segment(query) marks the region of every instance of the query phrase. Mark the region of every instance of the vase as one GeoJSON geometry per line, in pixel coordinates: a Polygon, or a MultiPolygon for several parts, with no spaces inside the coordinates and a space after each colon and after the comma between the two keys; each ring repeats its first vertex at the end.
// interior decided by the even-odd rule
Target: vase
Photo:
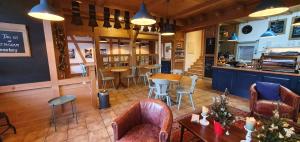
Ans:
{"type": "Polygon", "coordinates": [[[214,122],[214,130],[216,135],[223,135],[224,133],[224,128],[223,127],[219,122],[215,121],[214,122]]]}

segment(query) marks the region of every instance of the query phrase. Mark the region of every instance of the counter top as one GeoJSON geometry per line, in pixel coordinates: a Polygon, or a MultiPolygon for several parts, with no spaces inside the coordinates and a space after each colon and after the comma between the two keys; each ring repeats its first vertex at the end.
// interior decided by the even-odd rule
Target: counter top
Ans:
{"type": "Polygon", "coordinates": [[[277,72],[269,71],[259,70],[248,68],[233,67],[221,66],[213,66],[213,68],[227,69],[234,70],[246,71],[251,72],[266,73],[273,74],[284,75],[293,76],[300,77],[300,74],[293,73],[277,72]]]}

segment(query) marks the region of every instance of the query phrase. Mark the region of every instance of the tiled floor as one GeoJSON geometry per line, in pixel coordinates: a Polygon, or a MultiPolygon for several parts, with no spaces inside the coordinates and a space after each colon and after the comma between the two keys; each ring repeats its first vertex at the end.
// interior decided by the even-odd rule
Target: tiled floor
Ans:
{"type": "MultiPolygon", "coordinates": [[[[65,115],[59,118],[57,126],[57,132],[54,131],[54,127],[50,127],[49,122],[44,121],[39,123],[31,124],[27,127],[18,130],[18,134],[9,134],[4,137],[4,142],[72,142],[76,141],[81,142],[108,142],[112,141],[113,137],[113,131],[111,127],[111,123],[114,118],[120,114],[125,110],[134,102],[147,97],[148,90],[146,86],[138,85],[128,89],[112,90],[110,92],[110,97],[111,107],[107,109],[100,110],[96,109],[91,109],[87,111],[79,111],[78,124],[76,122],[70,115],[65,115]]],[[[210,105],[212,100],[211,97],[216,96],[221,93],[210,90],[211,82],[207,80],[199,80],[193,97],[196,109],[200,109],[204,105],[210,105]]],[[[171,108],[175,119],[180,116],[189,113],[193,111],[191,106],[187,97],[184,97],[182,105],[180,110],[177,110],[177,105],[172,106],[171,108]]],[[[236,97],[230,97],[230,105],[237,108],[247,111],[249,111],[248,104],[246,100],[236,97]]],[[[187,77],[183,79],[183,84],[188,85],[190,81],[187,77]]],[[[176,95],[175,97],[174,91],[171,91],[172,100],[176,100],[176,95]]]]}

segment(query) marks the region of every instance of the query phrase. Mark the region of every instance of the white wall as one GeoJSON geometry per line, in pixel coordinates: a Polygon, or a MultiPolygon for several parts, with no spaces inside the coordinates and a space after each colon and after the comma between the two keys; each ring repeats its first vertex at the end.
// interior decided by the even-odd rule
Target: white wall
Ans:
{"type": "Polygon", "coordinates": [[[186,33],[185,38],[185,49],[186,47],[185,54],[185,66],[184,68],[186,72],[196,60],[202,55],[201,50],[203,47],[202,48],[203,32],[201,31],[192,31],[194,32],[190,32],[186,33]]]}
{"type": "Polygon", "coordinates": [[[291,27],[292,22],[292,18],[296,16],[300,16],[300,12],[296,12],[291,14],[285,15],[283,15],[271,17],[267,18],[269,19],[252,21],[245,23],[243,23],[239,25],[239,30],[238,34],[239,40],[238,42],[252,42],[257,41],[258,44],[254,52],[254,58],[260,58],[261,54],[262,53],[266,52],[266,49],[270,50],[271,48],[275,48],[279,50],[283,48],[287,48],[292,49],[289,47],[292,47],[296,50],[300,51],[299,48],[295,48],[293,47],[300,47],[300,40],[290,40],[289,38],[291,27]],[[281,34],[276,36],[277,37],[264,38],[260,38],[260,37],[267,29],[269,25],[269,21],[284,19],[286,18],[287,19],[286,23],[285,34],[281,34]],[[253,28],[252,32],[248,34],[243,34],[241,30],[244,25],[251,25],[253,28]]]}

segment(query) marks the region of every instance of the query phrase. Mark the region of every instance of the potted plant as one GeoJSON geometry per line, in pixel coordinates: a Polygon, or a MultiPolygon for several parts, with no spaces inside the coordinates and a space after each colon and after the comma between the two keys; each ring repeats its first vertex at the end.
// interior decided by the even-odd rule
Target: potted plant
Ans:
{"type": "Polygon", "coordinates": [[[258,127],[257,132],[254,133],[254,139],[255,139],[260,142],[296,142],[300,141],[300,134],[296,134],[294,128],[289,124],[287,119],[281,118],[280,119],[278,108],[277,109],[273,111],[273,116],[269,119],[262,119],[262,122],[260,126],[258,127]]]}
{"type": "MultiPolygon", "coordinates": [[[[211,106],[211,115],[214,121],[214,129],[216,134],[219,135],[223,135],[224,133],[225,128],[229,126],[229,125],[233,123],[234,119],[234,118],[233,114],[229,111],[227,104],[228,104],[228,100],[226,96],[224,95],[220,95],[222,96],[214,97],[213,98],[213,103],[211,106]]],[[[225,92],[224,94],[226,94],[225,92]]]]}

